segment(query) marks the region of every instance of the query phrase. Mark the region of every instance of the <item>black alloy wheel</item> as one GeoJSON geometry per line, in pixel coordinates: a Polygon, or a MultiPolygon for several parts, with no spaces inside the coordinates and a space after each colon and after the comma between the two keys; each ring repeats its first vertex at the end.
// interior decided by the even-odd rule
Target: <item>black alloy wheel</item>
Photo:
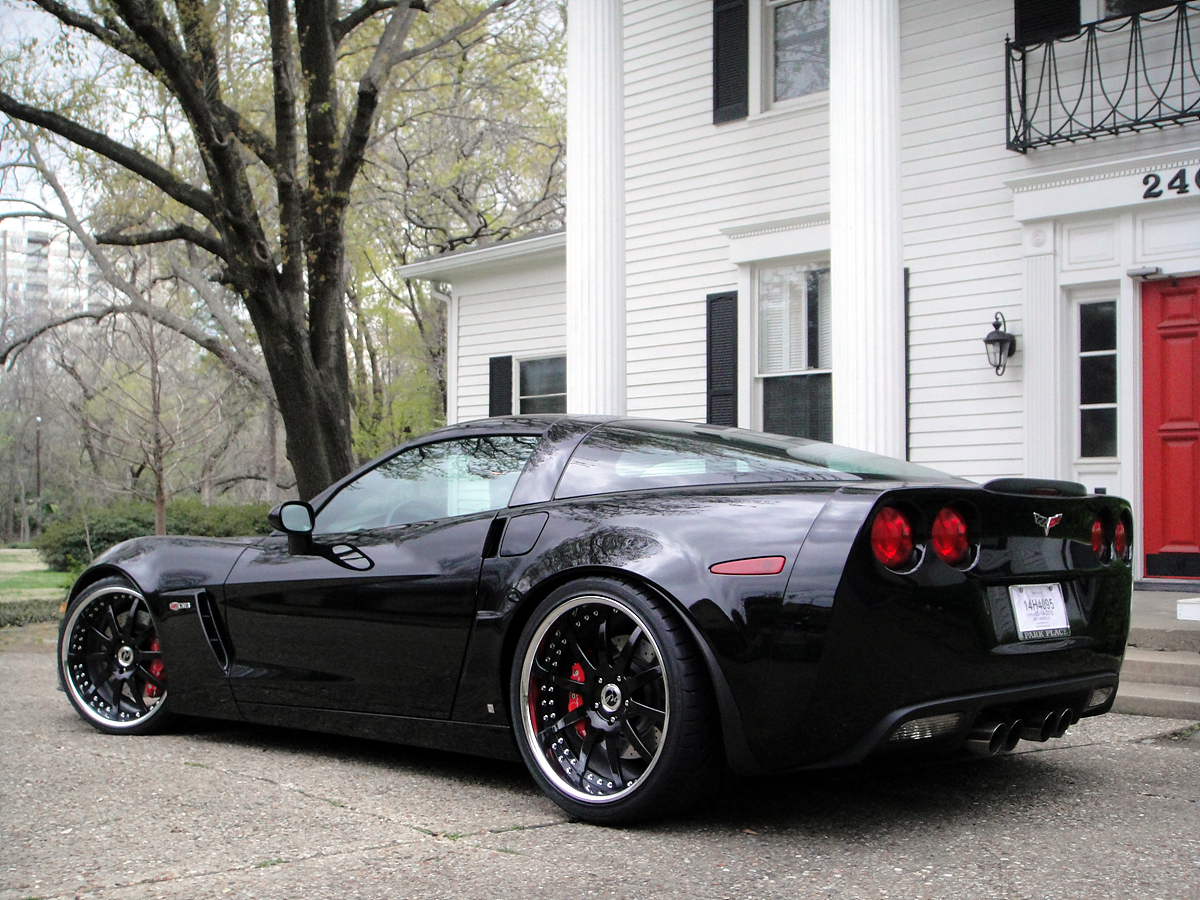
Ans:
{"type": "Polygon", "coordinates": [[[58,647],[59,670],[68,697],[81,716],[101,732],[118,734],[143,734],[159,730],[167,721],[167,678],[156,627],[148,605],[141,593],[122,578],[106,578],[88,587],[70,603],[61,626],[58,647]]]}
{"type": "Polygon", "coordinates": [[[713,700],[704,666],[685,624],[667,602],[631,585],[608,579],[588,579],[561,587],[540,604],[523,631],[514,659],[510,698],[518,744],[529,769],[545,792],[572,815],[596,824],[622,824],[681,811],[708,797],[718,786],[723,765],[713,700]]]}

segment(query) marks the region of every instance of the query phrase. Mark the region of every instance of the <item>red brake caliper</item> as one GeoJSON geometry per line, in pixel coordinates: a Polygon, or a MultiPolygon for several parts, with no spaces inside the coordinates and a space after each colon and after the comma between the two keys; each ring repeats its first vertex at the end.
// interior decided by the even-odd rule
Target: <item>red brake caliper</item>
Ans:
{"type": "MultiPolygon", "coordinates": [[[[160,657],[153,660],[148,667],[148,672],[155,678],[161,680],[164,669],[164,665],[160,657]]],[[[145,687],[146,696],[153,698],[159,696],[160,690],[157,686],[151,683],[147,683],[145,687]]],[[[155,636],[149,648],[151,652],[156,652],[161,653],[161,647],[157,636],[155,636]]]]}
{"type": "MultiPolygon", "coordinates": [[[[584,671],[579,663],[575,663],[572,668],[570,680],[577,683],[585,683],[586,679],[584,671]]],[[[583,699],[581,695],[571,692],[568,696],[568,711],[573,711],[583,705],[583,699]]],[[[586,736],[586,723],[583,721],[578,721],[574,726],[578,734],[581,738],[586,736]]]]}

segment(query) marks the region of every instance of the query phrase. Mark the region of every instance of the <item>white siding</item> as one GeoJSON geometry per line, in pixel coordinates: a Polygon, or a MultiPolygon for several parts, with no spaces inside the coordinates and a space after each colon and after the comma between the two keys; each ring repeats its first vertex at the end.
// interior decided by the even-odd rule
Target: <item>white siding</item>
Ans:
{"type": "MultiPolygon", "coordinates": [[[[1024,330],[1022,226],[1014,220],[1010,179],[1096,162],[1162,153],[1195,145],[1196,125],[1045,148],[1023,155],[1005,150],[1005,38],[1013,29],[1012,0],[901,0],[902,139],[905,263],[910,269],[911,458],[976,479],[1025,473],[1023,356],[1019,351],[1001,378],[987,366],[982,344],[996,310],[1002,310],[1020,342],[1024,330]]],[[[739,269],[729,261],[729,241],[719,229],[828,211],[828,111],[824,104],[774,111],[717,126],[712,125],[710,0],[627,0],[625,17],[629,387],[629,413],[701,419],[705,416],[705,294],[739,288],[739,269]]]]}
{"type": "Polygon", "coordinates": [[[774,112],[716,126],[712,125],[711,0],[661,0],[626,3],[626,118],[629,377],[629,413],[704,420],[706,406],[706,294],[738,288],[738,270],[729,260],[729,242],[720,228],[822,212],[827,208],[828,114],[824,105],[785,112],[774,112]]]}
{"type": "Polygon", "coordinates": [[[488,276],[461,280],[453,285],[457,313],[453,340],[458,363],[458,387],[456,404],[447,419],[453,423],[488,417],[489,358],[506,354],[525,358],[563,354],[566,348],[564,259],[560,252],[551,258],[489,272],[488,276]]]}

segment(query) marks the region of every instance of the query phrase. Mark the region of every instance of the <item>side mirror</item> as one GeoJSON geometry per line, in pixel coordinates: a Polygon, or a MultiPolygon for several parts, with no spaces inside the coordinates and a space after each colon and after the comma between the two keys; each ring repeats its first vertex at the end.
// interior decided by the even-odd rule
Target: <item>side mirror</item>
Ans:
{"type": "Polygon", "coordinates": [[[312,532],[314,528],[315,516],[312,507],[305,501],[287,501],[272,509],[268,516],[268,520],[272,527],[288,534],[289,552],[293,555],[301,555],[309,553],[312,547],[312,532]]]}

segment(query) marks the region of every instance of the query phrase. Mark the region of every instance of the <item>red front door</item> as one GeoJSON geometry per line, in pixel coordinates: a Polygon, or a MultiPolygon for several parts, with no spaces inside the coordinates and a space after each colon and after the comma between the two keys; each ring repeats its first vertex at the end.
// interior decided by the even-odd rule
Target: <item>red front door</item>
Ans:
{"type": "Polygon", "coordinates": [[[1150,281],[1142,284],[1143,344],[1144,535],[1141,544],[1145,554],[1146,577],[1200,578],[1200,277],[1170,281],[1150,281]]]}

